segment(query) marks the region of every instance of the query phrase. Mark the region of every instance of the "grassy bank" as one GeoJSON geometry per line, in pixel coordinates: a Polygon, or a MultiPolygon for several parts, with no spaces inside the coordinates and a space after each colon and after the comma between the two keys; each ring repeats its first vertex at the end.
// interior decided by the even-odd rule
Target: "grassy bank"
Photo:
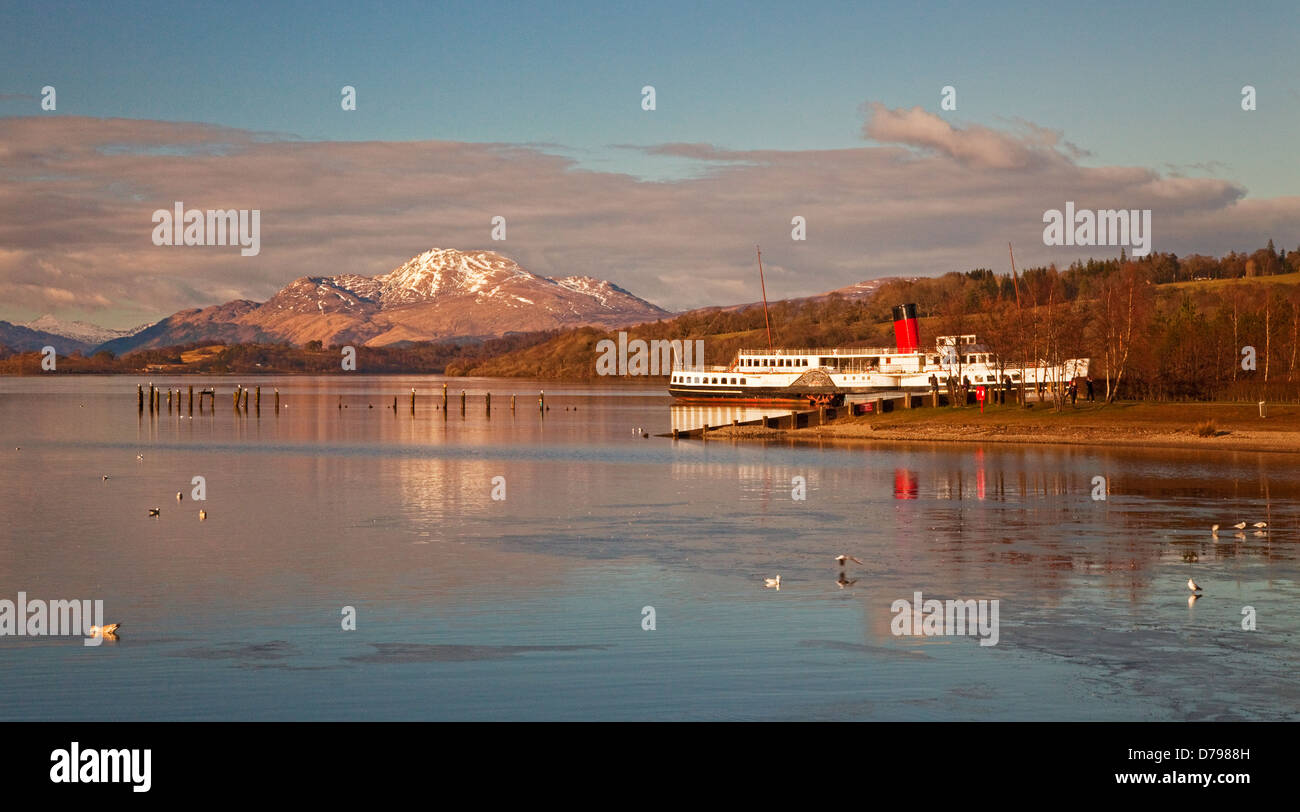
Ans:
{"type": "Polygon", "coordinates": [[[947,442],[1106,445],[1196,448],[1223,450],[1300,452],[1300,406],[1293,404],[1268,405],[1264,419],[1260,419],[1257,406],[1235,403],[1157,403],[1121,402],[1106,407],[1083,403],[1054,412],[1049,405],[1026,409],[1013,406],[988,406],[982,416],[977,407],[899,410],[879,415],[842,418],[822,427],[793,430],[776,430],[755,428],[723,429],[710,433],[710,437],[795,438],[882,442],[947,442]]]}

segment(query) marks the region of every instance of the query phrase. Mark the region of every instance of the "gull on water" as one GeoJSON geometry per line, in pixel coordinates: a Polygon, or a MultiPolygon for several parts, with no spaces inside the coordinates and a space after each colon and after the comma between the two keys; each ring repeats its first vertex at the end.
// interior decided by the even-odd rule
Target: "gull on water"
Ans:
{"type": "Polygon", "coordinates": [[[149,509],[149,516],[154,517],[160,516],[160,508],[149,509]]]}
{"type": "Polygon", "coordinates": [[[207,514],[205,510],[199,510],[199,520],[202,521],[206,520],[207,514]]]}
{"type": "Polygon", "coordinates": [[[1248,524],[1243,521],[1232,526],[1239,530],[1244,529],[1248,524]]]}
{"type": "Polygon", "coordinates": [[[183,496],[182,492],[177,492],[176,495],[176,500],[179,502],[183,500],[183,496]]]}
{"type": "Polygon", "coordinates": [[[781,577],[779,574],[773,578],[765,578],[765,587],[780,589],[781,577]]]}
{"type": "Polygon", "coordinates": [[[1260,521],[1255,523],[1251,526],[1258,529],[1266,528],[1268,526],[1267,522],[1260,521]]]}
{"type": "Polygon", "coordinates": [[[846,561],[851,561],[860,565],[864,563],[855,557],[842,554],[835,557],[835,561],[842,567],[846,566],[846,561]]]}
{"type": "Polygon", "coordinates": [[[113,624],[107,624],[103,626],[92,626],[87,630],[90,637],[114,637],[121,624],[115,623],[113,624]]]}
{"type": "Polygon", "coordinates": [[[1194,592],[1198,592],[1203,591],[1201,587],[1195,583],[1195,581],[1189,578],[1187,582],[1187,585],[1190,590],[1194,592]]]}

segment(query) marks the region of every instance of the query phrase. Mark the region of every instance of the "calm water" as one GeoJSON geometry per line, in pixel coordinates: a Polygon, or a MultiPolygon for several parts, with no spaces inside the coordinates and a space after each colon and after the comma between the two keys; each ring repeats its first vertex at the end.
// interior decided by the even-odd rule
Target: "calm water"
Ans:
{"type": "Polygon", "coordinates": [[[450,379],[451,414],[439,411],[442,378],[174,378],[173,386],[217,385],[216,414],[138,416],[134,378],[0,378],[0,599],[103,599],[107,621],[123,623],[120,639],[92,649],[75,638],[0,637],[0,719],[356,719],[1300,719],[1300,586],[1300,456],[1045,447],[862,446],[647,439],[633,432],[730,421],[715,411],[674,415],[660,386],[591,387],[473,379],[450,379]],[[981,647],[976,637],[895,637],[890,604],[917,591],[927,598],[1000,600],[999,644],[981,647]],[[263,386],[262,414],[234,415],[229,395],[235,383],[263,386]],[[843,551],[862,559],[842,588],[833,556],[843,551]],[[1238,519],[1268,521],[1267,534],[1233,538],[1238,519]],[[342,607],[356,607],[357,630],[341,630],[342,607]],[[1091,499],[1096,476],[1109,479],[1109,499],[1091,499]],[[206,478],[207,501],[190,499],[194,476],[206,478]],[[1189,607],[1187,578],[1205,587],[1205,597],[1189,607]],[[1256,631],[1241,629],[1245,605],[1257,611],[1256,631]],[[806,501],[791,499],[795,476],[807,481],[806,501]],[[655,609],[655,630],[641,628],[646,605],[655,609]],[[505,478],[505,500],[491,498],[497,476],[505,478]],[[782,589],[764,589],[762,578],[780,573],[782,589]],[[411,386],[422,392],[414,417],[408,408],[411,386]],[[546,388],[549,413],[537,409],[537,389],[546,388]],[[491,418],[483,414],[483,391],[494,394],[491,418]],[[459,414],[460,389],[471,393],[466,416],[459,414]],[[280,414],[271,407],[273,385],[283,394],[280,414]]]}

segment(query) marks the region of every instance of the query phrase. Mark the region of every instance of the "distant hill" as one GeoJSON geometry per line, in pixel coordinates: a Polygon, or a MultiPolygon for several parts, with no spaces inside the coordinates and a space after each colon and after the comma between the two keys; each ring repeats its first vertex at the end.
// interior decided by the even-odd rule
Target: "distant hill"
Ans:
{"type": "Polygon", "coordinates": [[[28,352],[41,350],[46,346],[53,346],[58,354],[62,355],[77,352],[87,353],[93,345],[64,336],[0,320],[0,347],[5,347],[12,351],[28,352]]]}

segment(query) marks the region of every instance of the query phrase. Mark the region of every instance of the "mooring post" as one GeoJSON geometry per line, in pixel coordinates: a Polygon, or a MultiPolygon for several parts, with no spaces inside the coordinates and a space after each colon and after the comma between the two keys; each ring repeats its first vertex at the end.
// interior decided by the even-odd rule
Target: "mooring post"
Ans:
{"type": "Polygon", "coordinates": [[[673,427],[672,431],[672,435],[674,440],[680,439],[679,438],[679,429],[673,427]]]}
{"type": "Polygon", "coordinates": [[[188,412],[191,416],[193,412],[193,387],[191,384],[188,388],[188,412]]]}
{"type": "Polygon", "coordinates": [[[260,385],[255,388],[255,409],[260,413],[260,385]]]}
{"type": "Polygon", "coordinates": [[[491,396],[490,392],[485,394],[485,406],[486,414],[490,417],[491,409],[491,396]]]}
{"type": "Polygon", "coordinates": [[[443,390],[442,397],[442,409],[445,413],[448,403],[448,396],[447,385],[445,382],[442,386],[443,390]]]}
{"type": "Polygon", "coordinates": [[[394,395],[392,408],[396,416],[398,408],[398,397],[394,395]]]}
{"type": "Polygon", "coordinates": [[[411,388],[411,393],[410,410],[412,415],[415,415],[416,394],[415,388],[411,388]]]}
{"type": "Polygon", "coordinates": [[[280,407],[280,396],[277,388],[275,388],[274,393],[274,400],[275,410],[278,415],[280,407]]]}
{"type": "Polygon", "coordinates": [[[244,389],[242,395],[242,409],[246,414],[248,407],[248,400],[249,390],[244,389]]]}
{"type": "Polygon", "coordinates": [[[544,390],[539,392],[539,411],[544,413],[545,409],[544,396],[544,390]]]}
{"type": "Polygon", "coordinates": [[[515,412],[516,400],[516,396],[512,392],[510,404],[511,413],[515,412]]]}

